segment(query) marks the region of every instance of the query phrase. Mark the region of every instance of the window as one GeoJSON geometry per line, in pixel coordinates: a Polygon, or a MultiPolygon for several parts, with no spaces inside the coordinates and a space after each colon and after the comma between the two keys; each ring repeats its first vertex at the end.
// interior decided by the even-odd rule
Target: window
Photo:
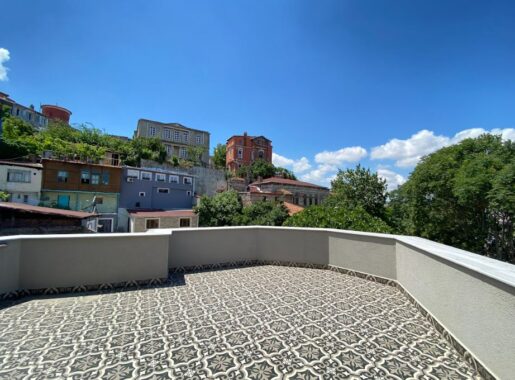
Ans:
{"type": "Polygon", "coordinates": [[[190,227],[191,223],[190,218],[180,218],[180,221],[179,226],[182,227],[190,227]]]}
{"type": "Polygon", "coordinates": [[[57,180],[57,182],[65,183],[68,182],[68,172],[66,171],[58,171],[57,180]]]}
{"type": "Polygon", "coordinates": [[[238,148],[238,158],[241,159],[243,158],[243,150],[242,148],[238,148]]]}
{"type": "Polygon", "coordinates": [[[164,131],[164,139],[166,139],[170,140],[171,138],[171,130],[169,128],[165,128],[164,131]]]}
{"type": "Polygon", "coordinates": [[[188,185],[192,184],[192,178],[190,177],[184,177],[183,180],[183,184],[188,184],[188,185]]]}
{"type": "Polygon", "coordinates": [[[110,176],[109,172],[104,172],[102,176],[102,184],[105,185],[109,185],[110,176]]]}
{"type": "Polygon", "coordinates": [[[103,197],[95,196],[95,204],[103,204],[103,197]]]}
{"type": "Polygon", "coordinates": [[[100,174],[98,173],[93,173],[91,176],[91,184],[96,185],[98,185],[100,181],[100,174]]]}
{"type": "Polygon", "coordinates": [[[166,175],[161,173],[157,173],[155,174],[156,178],[156,181],[161,182],[165,182],[166,180],[166,175]]]}
{"type": "Polygon", "coordinates": [[[259,158],[262,159],[264,158],[264,152],[263,150],[259,150],[258,155],[259,158]]]}
{"type": "Polygon", "coordinates": [[[179,176],[175,175],[170,175],[169,182],[172,183],[179,183],[179,176]]]}
{"type": "Polygon", "coordinates": [[[23,201],[24,203],[28,203],[28,195],[23,195],[23,201]]]}
{"type": "Polygon", "coordinates": [[[165,194],[169,194],[170,190],[171,189],[165,188],[157,188],[157,192],[160,193],[165,194]]]}
{"type": "Polygon", "coordinates": [[[145,197],[146,195],[146,193],[144,192],[139,192],[139,197],[145,197]]]}
{"type": "Polygon", "coordinates": [[[184,148],[180,148],[180,157],[183,158],[187,158],[187,150],[184,148]]]}
{"type": "Polygon", "coordinates": [[[172,154],[173,150],[172,146],[167,144],[165,146],[167,154],[170,155],[172,154]]]}
{"type": "Polygon", "coordinates": [[[141,172],[141,180],[151,181],[152,179],[152,173],[148,172],[141,172]]]}
{"type": "Polygon", "coordinates": [[[148,135],[154,137],[152,136],[156,136],[156,128],[152,126],[149,126],[148,129],[148,135]]]}
{"type": "Polygon", "coordinates": [[[159,219],[146,219],[146,229],[160,228],[159,227],[159,219]]]}
{"type": "Polygon", "coordinates": [[[22,170],[13,170],[9,169],[8,172],[8,177],[7,181],[10,182],[20,182],[29,183],[31,182],[30,171],[22,170]]]}
{"type": "Polygon", "coordinates": [[[58,195],[57,200],[57,207],[63,209],[69,209],[70,207],[70,196],[68,195],[58,195]]]}
{"type": "Polygon", "coordinates": [[[185,143],[189,142],[189,132],[184,132],[183,135],[183,140],[185,143]]]}
{"type": "Polygon", "coordinates": [[[89,170],[82,170],[81,173],[81,183],[84,184],[89,184],[90,182],[90,174],[89,170]]]}
{"type": "Polygon", "coordinates": [[[127,176],[128,178],[132,178],[139,179],[139,171],[137,170],[133,170],[129,169],[128,171],[127,169],[127,176]]]}
{"type": "Polygon", "coordinates": [[[180,132],[176,130],[174,130],[174,140],[176,141],[180,141],[180,132]]]}
{"type": "Polygon", "coordinates": [[[202,135],[196,135],[196,144],[202,144],[202,135]]]}

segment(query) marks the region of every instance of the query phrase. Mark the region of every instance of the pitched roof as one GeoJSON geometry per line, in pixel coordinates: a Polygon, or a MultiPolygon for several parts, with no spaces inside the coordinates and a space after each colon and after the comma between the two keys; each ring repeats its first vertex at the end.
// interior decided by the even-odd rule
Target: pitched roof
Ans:
{"type": "Polygon", "coordinates": [[[0,160],[0,165],[9,165],[14,166],[29,167],[38,169],[42,169],[43,165],[38,163],[20,162],[4,160],[0,160]]]}
{"type": "Polygon", "coordinates": [[[140,210],[127,210],[131,216],[138,217],[191,217],[196,215],[193,210],[189,209],[185,210],[140,210]]]}
{"type": "Polygon", "coordinates": [[[254,182],[249,185],[254,186],[256,186],[264,184],[278,184],[295,186],[302,187],[308,187],[321,189],[328,190],[328,188],[314,184],[290,179],[286,179],[281,177],[269,177],[271,178],[262,179],[264,180],[254,182]]]}
{"type": "Polygon", "coordinates": [[[70,218],[83,219],[91,217],[95,217],[98,215],[96,214],[86,212],[78,211],[67,210],[54,208],[29,205],[29,204],[9,202],[0,202],[0,209],[8,209],[23,212],[29,213],[51,215],[62,216],[70,218]]]}
{"type": "Polygon", "coordinates": [[[289,202],[283,202],[284,206],[288,209],[288,212],[290,216],[295,214],[304,210],[304,208],[298,205],[293,204],[289,202]]]}

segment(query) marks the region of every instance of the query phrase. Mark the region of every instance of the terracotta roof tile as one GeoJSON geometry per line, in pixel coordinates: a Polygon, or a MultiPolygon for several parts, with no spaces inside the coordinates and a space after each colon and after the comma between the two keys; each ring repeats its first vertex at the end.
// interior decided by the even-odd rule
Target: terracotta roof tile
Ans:
{"type": "Polygon", "coordinates": [[[283,202],[285,206],[288,210],[288,212],[290,216],[295,214],[304,210],[305,209],[301,206],[297,205],[287,202],[283,202]]]}
{"type": "Polygon", "coordinates": [[[82,219],[90,217],[95,217],[98,215],[92,213],[53,208],[37,206],[22,203],[6,202],[0,202],[0,208],[7,209],[16,210],[22,212],[51,215],[57,215],[71,218],[75,218],[82,219]]]}
{"type": "Polygon", "coordinates": [[[317,188],[321,189],[328,190],[328,188],[314,184],[306,182],[304,182],[296,180],[287,179],[280,177],[269,177],[271,178],[262,179],[264,180],[254,182],[249,185],[254,186],[265,184],[271,184],[269,183],[278,184],[289,185],[293,186],[306,187],[317,188]]]}

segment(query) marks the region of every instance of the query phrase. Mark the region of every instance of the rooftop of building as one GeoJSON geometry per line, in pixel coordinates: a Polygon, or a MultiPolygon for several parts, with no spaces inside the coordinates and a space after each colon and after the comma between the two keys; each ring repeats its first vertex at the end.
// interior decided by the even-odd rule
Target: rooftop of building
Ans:
{"type": "MultiPolygon", "coordinates": [[[[87,166],[104,167],[108,167],[113,169],[117,169],[122,170],[121,166],[117,165],[112,165],[105,163],[93,163],[87,162],[83,160],[73,159],[64,159],[46,158],[42,158],[41,161],[43,165],[43,167],[46,162],[57,162],[65,164],[73,164],[87,166]]],[[[106,160],[107,162],[110,160],[106,160]]]]}
{"type": "Polygon", "coordinates": [[[264,136],[263,135],[251,136],[249,136],[246,132],[242,135],[233,135],[229,138],[226,140],[228,141],[235,138],[242,138],[246,137],[252,139],[250,140],[260,138],[265,140],[271,143],[272,141],[264,136]]]}
{"type": "Polygon", "coordinates": [[[52,215],[70,218],[79,219],[83,219],[98,216],[95,214],[86,212],[61,209],[47,207],[35,206],[23,203],[7,202],[0,202],[0,210],[11,210],[26,213],[52,215]]]}
{"type": "Polygon", "coordinates": [[[0,378],[200,379],[477,379],[510,378],[514,370],[513,313],[515,309],[515,273],[514,266],[420,238],[373,233],[322,229],[271,227],[231,227],[163,230],[135,234],[14,236],[0,239],[1,267],[6,275],[0,277],[0,291],[3,298],[16,297],[0,305],[0,378]]]}
{"type": "Polygon", "coordinates": [[[275,266],[257,266],[224,270],[171,275],[166,285],[130,291],[104,292],[66,297],[40,298],[14,305],[0,312],[2,324],[10,327],[1,331],[3,361],[0,365],[0,374],[12,378],[76,378],[82,377],[110,379],[120,378],[189,379],[239,378],[244,379],[327,379],[346,378],[367,379],[386,378],[405,379],[418,377],[464,379],[479,375],[440,334],[403,293],[393,287],[353,276],[325,270],[275,266]]]}
{"type": "Polygon", "coordinates": [[[288,202],[283,202],[283,203],[288,210],[288,212],[290,216],[295,214],[304,210],[304,207],[288,202]]]}
{"type": "Polygon", "coordinates": [[[250,186],[257,186],[265,184],[277,184],[294,186],[303,187],[308,187],[321,189],[328,190],[328,188],[314,184],[306,182],[296,180],[288,179],[281,177],[272,177],[256,181],[250,184],[250,186]]]}
{"type": "Polygon", "coordinates": [[[73,113],[68,109],[64,107],[56,105],[48,104],[42,104],[41,107],[41,109],[46,108],[51,108],[59,110],[69,114],[70,115],[73,113]]]}
{"type": "Polygon", "coordinates": [[[42,169],[43,165],[39,163],[27,162],[21,162],[4,160],[0,160],[0,165],[16,166],[32,168],[37,169],[42,169]]]}

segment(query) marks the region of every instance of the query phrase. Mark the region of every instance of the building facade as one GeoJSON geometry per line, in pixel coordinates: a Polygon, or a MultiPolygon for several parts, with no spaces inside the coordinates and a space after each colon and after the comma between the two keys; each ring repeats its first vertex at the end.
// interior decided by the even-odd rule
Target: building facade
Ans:
{"type": "MultiPolygon", "coordinates": [[[[284,201],[304,207],[312,205],[319,205],[329,194],[329,189],[318,185],[305,182],[277,177],[273,177],[258,181],[257,181],[249,185],[248,192],[260,193],[277,194],[276,197],[280,194],[288,194],[288,199],[285,198],[284,201]]],[[[268,195],[261,195],[261,201],[262,199],[268,195]]],[[[254,199],[259,199],[258,197],[254,197],[254,199]]]]}
{"type": "Polygon", "coordinates": [[[6,161],[0,161],[0,191],[7,192],[9,195],[9,201],[17,203],[23,203],[33,205],[38,205],[40,201],[42,178],[42,165],[33,163],[22,163],[6,161]]]}
{"type": "Polygon", "coordinates": [[[196,214],[191,210],[156,211],[131,211],[129,215],[129,232],[145,232],[150,229],[169,228],[181,228],[198,227],[198,215],[196,214]]]}
{"type": "MultiPolygon", "coordinates": [[[[33,105],[28,107],[20,104],[10,98],[8,94],[0,92],[0,106],[7,106],[10,110],[10,115],[21,119],[32,125],[35,128],[39,130],[47,126],[48,124],[48,119],[43,113],[36,111],[33,105]]],[[[1,133],[1,125],[0,127],[0,135],[1,133]]]]}
{"type": "Polygon", "coordinates": [[[129,220],[129,210],[166,210],[191,209],[194,201],[195,185],[195,177],[181,172],[155,168],[145,168],[123,167],[122,173],[119,208],[118,212],[119,226],[119,231],[130,231],[129,220]]]}
{"type": "Polygon", "coordinates": [[[242,135],[235,135],[227,140],[226,149],[226,167],[233,172],[237,171],[241,167],[250,165],[257,160],[262,160],[272,163],[272,141],[263,136],[248,136],[246,132],[242,135]]]}
{"type": "Polygon", "coordinates": [[[71,111],[63,107],[55,105],[41,105],[41,109],[43,114],[49,119],[54,120],[61,121],[69,125],[70,117],[72,113],[71,111]]]}
{"type": "Polygon", "coordinates": [[[113,166],[92,164],[83,162],[42,159],[43,173],[41,196],[41,202],[43,206],[79,211],[94,212],[98,214],[99,232],[112,232],[117,230],[117,215],[120,191],[121,176],[122,168],[113,166]]]}
{"type": "Polygon", "coordinates": [[[160,139],[164,144],[167,150],[167,155],[185,159],[188,159],[188,148],[193,147],[199,147],[203,149],[200,159],[201,163],[205,166],[209,165],[210,133],[206,131],[199,130],[186,127],[178,123],[165,123],[144,119],[138,120],[137,129],[135,132],[135,137],[155,137],[160,139]]]}

